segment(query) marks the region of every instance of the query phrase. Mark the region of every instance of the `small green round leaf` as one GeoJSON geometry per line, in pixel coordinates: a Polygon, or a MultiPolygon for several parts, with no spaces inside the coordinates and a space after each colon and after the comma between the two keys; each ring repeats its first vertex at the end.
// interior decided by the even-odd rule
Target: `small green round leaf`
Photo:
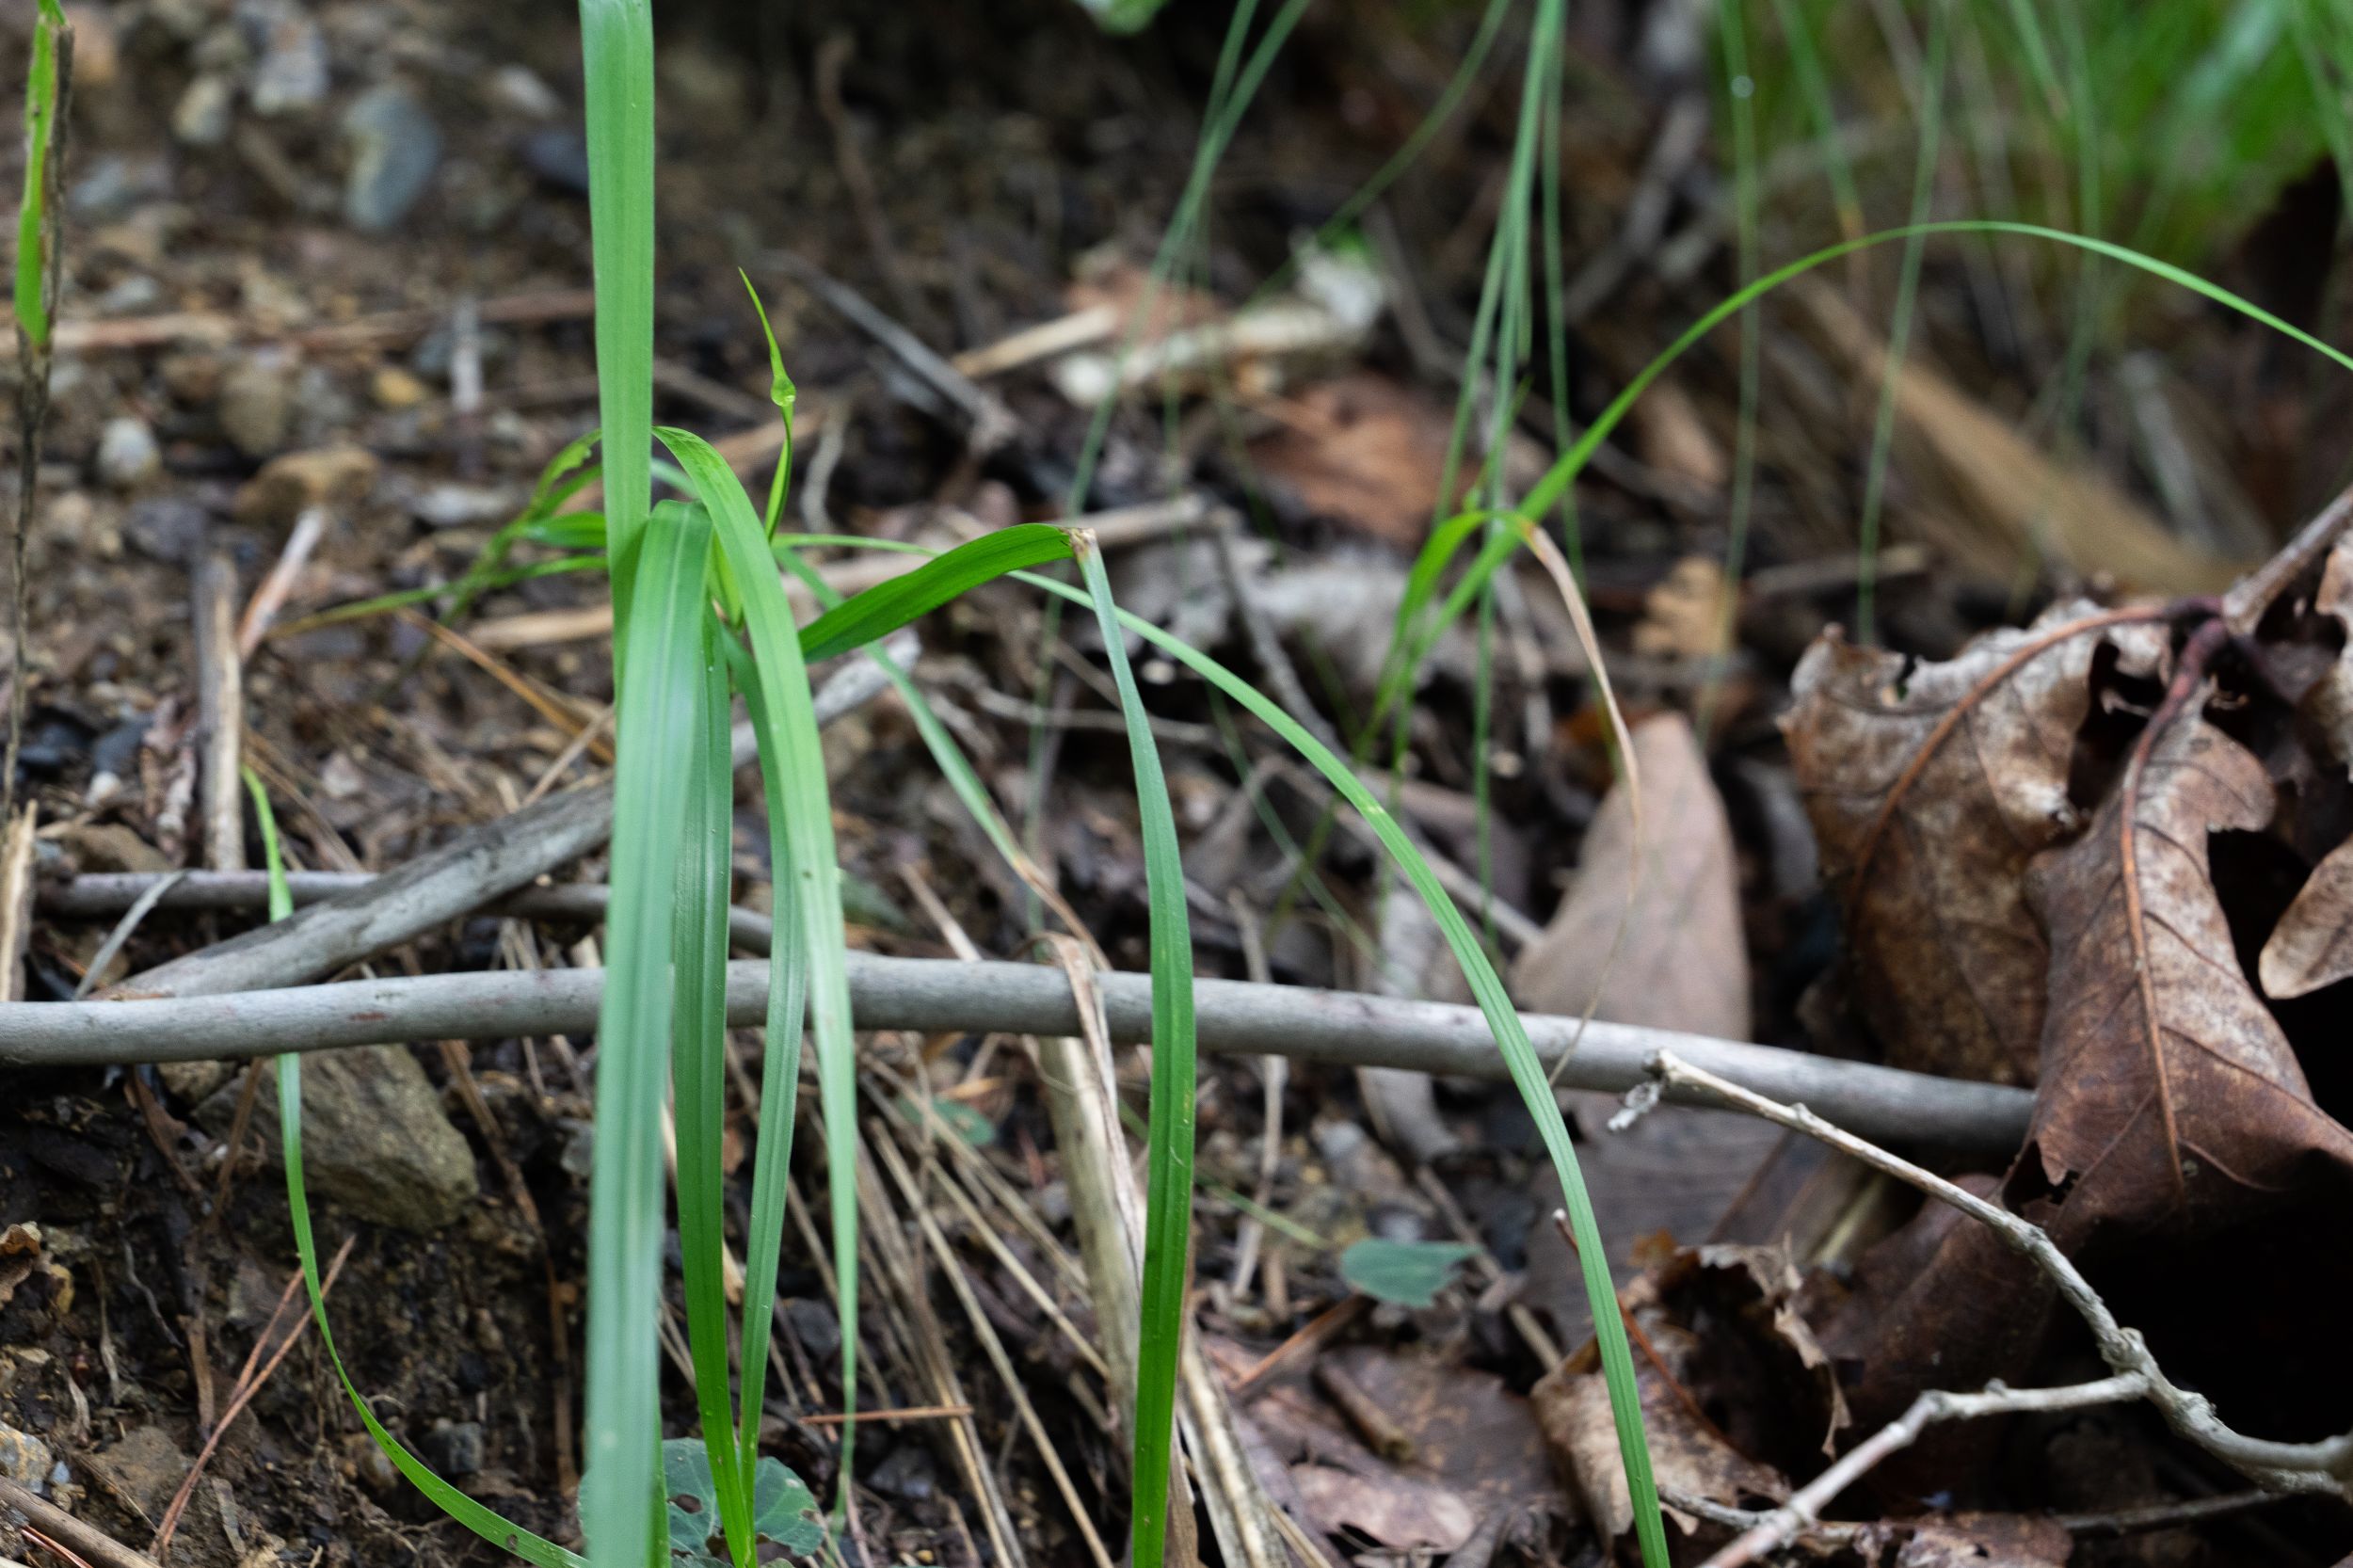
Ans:
{"type": "Polygon", "coordinates": [[[1354,1290],[1382,1302],[1423,1309],[1433,1305],[1438,1291],[1451,1282],[1459,1265],[1478,1252],[1472,1245],[1446,1242],[1412,1242],[1368,1239],[1345,1248],[1338,1262],[1342,1278],[1354,1290]]]}

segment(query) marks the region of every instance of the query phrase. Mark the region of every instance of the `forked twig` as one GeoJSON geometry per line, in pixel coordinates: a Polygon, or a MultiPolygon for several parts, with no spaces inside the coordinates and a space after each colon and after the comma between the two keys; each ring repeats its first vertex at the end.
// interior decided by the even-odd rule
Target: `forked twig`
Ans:
{"type": "Polygon", "coordinates": [[[1808,1135],[1983,1224],[2043,1272],[2086,1323],[2104,1359],[2118,1377],[2137,1377],[2144,1385],[2142,1395],[2177,1432],[2267,1490],[2353,1497],[2353,1433],[2304,1444],[2247,1437],[2223,1423],[2204,1396],[2177,1386],[2166,1376],[2139,1332],[2122,1325],[2076,1267],[2040,1226],[1821,1118],[1802,1105],[1783,1105],[1661,1050],[1652,1058],[1651,1072],[1668,1088],[1709,1095],[1720,1102],[1808,1135]]]}
{"type": "Polygon", "coordinates": [[[1899,1417],[1857,1446],[1704,1563],[1701,1568],[1740,1568],[1786,1544],[1819,1519],[1821,1510],[1887,1456],[1915,1442],[1927,1426],[1939,1420],[1975,1418],[2015,1413],[2061,1411],[2124,1402],[2146,1397],[2149,1380],[2137,1372],[2080,1384],[2046,1389],[2010,1389],[1996,1382],[1978,1394],[1924,1391],[1899,1417]]]}

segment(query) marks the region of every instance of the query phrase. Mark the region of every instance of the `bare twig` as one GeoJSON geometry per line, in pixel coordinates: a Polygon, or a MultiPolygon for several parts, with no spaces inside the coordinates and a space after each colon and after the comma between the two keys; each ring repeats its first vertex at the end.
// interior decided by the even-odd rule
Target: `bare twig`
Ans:
{"type": "Polygon", "coordinates": [[[1940,1420],[1976,1418],[2016,1413],[2061,1411],[2130,1401],[2147,1396],[2150,1384],[2138,1373],[2128,1373],[2077,1385],[2046,1389],[2009,1389],[1997,1382],[1977,1394],[1924,1391],[1898,1418],[1849,1450],[1753,1527],[1708,1559],[1702,1568],[1740,1568],[1790,1543],[1801,1531],[1818,1521],[1821,1510],[1887,1456],[1915,1442],[1926,1426],[1940,1420]]]}
{"type": "Polygon", "coordinates": [[[1802,1104],[1780,1104],[1662,1049],[1653,1058],[1652,1070],[1668,1091],[1699,1094],[1806,1134],[1976,1219],[2034,1262],[2053,1282],[2088,1326],[2104,1359],[2118,1378],[2138,1378],[2146,1397],[2175,1432],[2268,1490],[2353,1497],[2353,1432],[2307,1444],[2248,1437],[2224,1425],[2205,1397],[2171,1384],[2138,1332],[2122,1326],[2078,1270],[2043,1230],[2022,1218],[1826,1120],[1802,1104]]]}
{"type": "Polygon", "coordinates": [[[34,893],[33,877],[39,802],[29,800],[23,810],[0,819],[0,1003],[20,1000],[24,961],[33,926],[34,893]]]}
{"type": "Polygon", "coordinates": [[[235,630],[235,568],[225,547],[206,550],[193,577],[194,654],[199,689],[200,789],[207,865],[217,872],[246,869],[240,766],[243,745],[242,663],[235,630]]]}
{"type": "MultiPolygon", "coordinates": [[[[201,1060],[425,1039],[492,1039],[593,1032],[604,977],[595,969],[453,973],[164,999],[0,1005],[0,1066],[201,1060]]],[[[1771,1095],[1835,1108],[1841,1119],[1894,1142],[2001,1155],[2016,1150],[2032,1111],[2028,1091],[1599,1020],[1582,1029],[1575,1018],[1530,1015],[1523,1019],[1539,1059],[1564,1087],[1621,1092],[1641,1081],[1662,1050],[1771,1095]]],[[[1507,1073],[1481,1012],[1471,1007],[1211,979],[1197,983],[1199,1033],[1203,1049],[1347,1065],[1395,1066],[1501,1082],[1507,1073]]],[[[899,958],[852,952],[846,961],[858,1028],[1067,1035],[1079,1031],[1079,1008],[1053,970],[1028,964],[899,958]]],[[[1112,1038],[1129,1042],[1151,1038],[1150,976],[1136,971],[1096,976],[1112,1038]]],[[[753,1026],[764,1018],[769,968],[764,960],[729,965],[727,1012],[731,1025],[753,1026]]],[[[1713,1104],[1712,1089],[1687,1080],[1669,1085],[1669,1099],[1713,1104]]]]}
{"type": "Polygon", "coordinates": [[[153,1560],[120,1543],[8,1479],[0,1478],[0,1510],[22,1516],[30,1528],[99,1568],[159,1568],[153,1560]]]}
{"type": "MultiPolygon", "coordinates": [[[[611,833],[613,796],[609,781],[556,796],[471,830],[366,887],[325,901],[270,925],[163,965],[112,989],[115,996],[190,997],[300,984],[394,946],[516,890],[601,845],[611,833]]],[[[839,718],[883,690],[888,680],[871,660],[855,660],[839,670],[817,693],[816,709],[821,724],[839,718]]],[[[733,733],[733,760],[739,766],[752,760],[758,749],[748,723],[733,733]]],[[[475,1038],[459,1029],[432,1031],[427,1037],[475,1038]]]]}
{"type": "Polygon", "coordinates": [[[965,416],[969,424],[968,442],[973,452],[984,454],[1002,446],[1017,432],[1017,422],[1000,398],[984,390],[856,291],[793,252],[770,252],[771,262],[885,348],[909,371],[965,416]]]}
{"type": "MultiPolygon", "coordinates": [[[[264,1361],[263,1355],[302,1281],[299,1272],[289,1278],[278,1307],[256,1341],[232,1392],[228,1406],[207,1435],[202,1448],[170,1500],[152,1547],[157,1561],[168,1561],[171,1539],[201,1473],[229,1428],[303,1336],[312,1320],[310,1312],[300,1312],[264,1361]]],[[[358,1237],[347,1237],[331,1260],[321,1283],[322,1301],[332,1289],[358,1237]]]]}
{"type": "Polygon", "coordinates": [[[2353,488],[2348,488],[2303,527],[2297,536],[2259,568],[2233,585],[2222,600],[2222,616],[2234,635],[2249,635],[2277,597],[2300,574],[2318,561],[2353,522],[2353,488]]]}
{"type": "Polygon", "coordinates": [[[250,660],[264,639],[325,532],[330,515],[324,506],[306,506],[298,515],[276,563],[251,596],[237,627],[236,647],[241,659],[250,660]]]}

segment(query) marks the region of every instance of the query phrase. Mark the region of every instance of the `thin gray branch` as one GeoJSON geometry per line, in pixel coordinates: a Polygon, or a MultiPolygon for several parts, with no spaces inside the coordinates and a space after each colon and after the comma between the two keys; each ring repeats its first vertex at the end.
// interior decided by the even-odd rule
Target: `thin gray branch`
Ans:
{"type": "MultiPolygon", "coordinates": [[[[491,1039],[593,1031],[601,994],[601,969],[449,973],[171,999],[0,1005],[0,1066],[201,1060],[424,1039],[491,1039]]],[[[1963,1082],[1783,1049],[1597,1021],[1579,1031],[1577,1018],[1530,1016],[1523,1020],[1541,1062],[1562,1087],[1619,1092],[1641,1080],[1664,1050],[1773,1095],[1834,1107],[1843,1119],[1890,1140],[2001,1155],[2017,1148],[2028,1121],[2032,1096],[2019,1088],[1963,1082]]],[[[1280,985],[1205,979],[1196,987],[1199,1043],[1209,1050],[1359,1066],[1400,1067],[1500,1082],[1508,1074],[1483,1017],[1476,1008],[1280,985]]],[[[1066,979],[1051,968],[1007,962],[970,964],[851,952],[846,959],[858,1028],[1070,1035],[1080,1023],[1066,979]]],[[[1116,971],[1099,979],[1113,1038],[1143,1042],[1151,1036],[1150,976],[1116,971]]],[[[768,965],[749,959],[729,965],[727,1012],[732,1024],[756,1025],[764,1017],[768,965]]],[[[1707,1088],[1671,1089],[1669,1096],[1708,1102],[1707,1088]]]]}
{"type": "Polygon", "coordinates": [[[1740,1568],[1787,1544],[1820,1520],[1821,1511],[1850,1485],[1891,1454],[1914,1443],[1927,1426],[1938,1420],[1974,1418],[2006,1414],[2069,1410],[2135,1400],[2148,1396],[2149,1381],[2137,1372],[2076,1385],[2046,1389],[2009,1389],[1997,1382],[1977,1394],[1924,1391],[1900,1416],[1845,1454],[1703,1564],[1701,1568],[1740,1568]]]}
{"type": "MultiPolygon", "coordinates": [[[[112,997],[150,998],[212,996],[303,984],[407,941],[528,885],[604,844],[612,830],[613,792],[608,779],[548,799],[460,834],[447,843],[361,888],[331,896],[280,921],[161,965],[109,989],[112,997]]],[[[888,679],[873,660],[855,658],[837,670],[815,696],[820,724],[839,718],[886,689],[888,679]]],[[[733,760],[740,767],[756,757],[756,743],[748,723],[735,727],[733,760]]]]}
{"type": "Polygon", "coordinates": [[[2044,1231],[2027,1221],[1833,1124],[1801,1103],[1781,1103],[1702,1066],[1673,1048],[1663,1048],[1654,1055],[1651,1069],[1669,1097],[1705,1096],[1813,1137],[1984,1224],[2048,1275],[2089,1327],[2103,1357],[2117,1375],[2142,1378],[2148,1399],[2179,1434],[2227,1463],[2252,1481],[2273,1491],[2328,1495],[2353,1500],[2353,1433],[2307,1444],[2246,1437],[2224,1424],[2204,1397],[2171,1384],[2137,1331],[2123,1327],[2078,1270],[2044,1231]]]}

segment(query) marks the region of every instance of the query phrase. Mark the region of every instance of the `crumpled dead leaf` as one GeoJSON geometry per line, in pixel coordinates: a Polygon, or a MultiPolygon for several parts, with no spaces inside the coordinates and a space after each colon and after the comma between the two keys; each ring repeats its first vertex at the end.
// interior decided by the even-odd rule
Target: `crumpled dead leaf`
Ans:
{"type": "Polygon", "coordinates": [[[2346,840],[2322,859],[2276,926],[2261,952],[2258,970],[2264,992],[2277,1000],[2303,996],[2353,975],[2353,840],[2346,840]]]}
{"type": "MultiPolygon", "coordinates": [[[[1533,1403],[1546,1439],[1576,1484],[1599,1538],[1612,1543],[1632,1532],[1633,1515],[1606,1384],[1600,1372],[1577,1370],[1574,1359],[1542,1379],[1533,1392],[1533,1403]]],[[[1775,1503],[1786,1497],[1789,1486],[1778,1471],[1742,1456],[1693,1415],[1651,1364],[1640,1362],[1635,1369],[1655,1478],[1663,1489],[1676,1489],[1735,1506],[1775,1503]]],[[[1689,1336],[1673,1329],[1653,1328],[1651,1339],[1681,1377],[1692,1342],[1689,1336]]],[[[1724,1528],[1669,1508],[1665,1512],[1685,1536],[1730,1536],[1724,1528]]]]}
{"type": "Polygon", "coordinates": [[[1919,664],[1897,653],[1849,644],[1833,628],[1813,646],[1793,675],[1794,706],[1782,723],[1802,794],[1819,842],[1824,878],[1842,907],[1857,1000],[1893,1064],[1936,1074],[2031,1083],[2040,1060],[2050,948],[2025,900],[2021,876],[2031,857],[2081,826],[2067,789],[2076,736],[2090,710],[2093,663],[2103,646],[2118,647],[2121,666],[2139,674],[2158,670],[2167,653],[2163,628],[2146,611],[2103,611],[2081,600],[2056,605],[2027,629],[1990,632],[1946,662],[1919,664]]]}
{"type": "Polygon", "coordinates": [[[1325,1356],[1373,1400],[1413,1447],[1413,1456],[1402,1468],[1416,1477],[1442,1483],[1483,1510],[1538,1500],[1560,1501],[1559,1484],[1545,1455],[1541,1432],[1528,1400],[1510,1391],[1499,1376],[1436,1358],[1360,1345],[1339,1348],[1325,1356]]]}
{"type": "Polygon", "coordinates": [[[1407,552],[1417,549],[1439,504],[1450,422],[1449,411],[1425,394],[1377,374],[1357,371],[1307,388],[1283,408],[1281,427],[1251,444],[1252,456],[1261,472],[1312,514],[1336,520],[1407,552]]]}
{"type": "Polygon", "coordinates": [[[1449,1552],[1465,1544],[1479,1521],[1470,1504],[1448,1487],[1406,1475],[1368,1476],[1324,1464],[1305,1464],[1291,1466],[1289,1478],[1315,1525],[1329,1534],[1351,1528],[1393,1550],[1449,1552]]]}
{"type": "Polygon", "coordinates": [[[2027,895],[2049,932],[2053,953],[2041,1085],[2027,1147],[2058,1197],[2054,1237],[2072,1250],[2109,1223],[2138,1228],[2167,1221],[2169,1235],[2194,1234],[2240,1218],[2298,1184],[2316,1159],[2353,1173],[2353,1134],[2320,1110],[2284,1032],[2244,977],[2211,875],[2209,833],[2264,828],[2274,812],[2273,789],[2258,758],[2201,716],[2202,695],[2146,744],[2146,762],[2132,764],[2089,830],[2030,869],[2027,895]]]}
{"type": "Polygon", "coordinates": [[[1874,1525],[1860,1532],[1852,1544],[1865,1561],[1884,1568],[2058,1568],[2069,1560],[2074,1541],[2066,1528],[2054,1520],[2016,1514],[1958,1513],[1929,1519],[1874,1525]]]}
{"type": "Polygon", "coordinates": [[[1641,841],[1637,844],[1634,805],[1628,791],[1615,786],[1604,799],[1587,833],[1577,875],[1540,939],[1523,951],[1511,970],[1514,991],[1525,1005],[1538,1011],[1575,1016],[1592,1006],[1601,1019],[1746,1040],[1750,1030],[1749,973],[1733,841],[1725,811],[1690,724],[1679,713],[1661,713],[1634,726],[1632,745],[1643,787],[1641,841]],[[1628,907],[1628,887],[1640,855],[1640,880],[1628,907]]]}

